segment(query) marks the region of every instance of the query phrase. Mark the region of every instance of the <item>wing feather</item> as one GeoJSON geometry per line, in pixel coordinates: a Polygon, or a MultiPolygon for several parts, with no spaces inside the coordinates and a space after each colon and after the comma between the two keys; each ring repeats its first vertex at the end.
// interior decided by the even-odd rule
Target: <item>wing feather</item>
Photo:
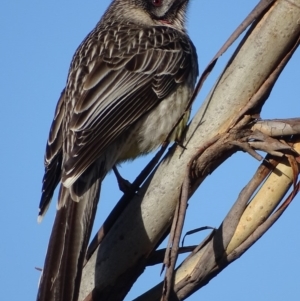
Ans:
{"type": "MultiPolygon", "coordinates": [[[[181,33],[169,27],[159,26],[150,29],[137,27],[129,29],[125,26],[119,26],[119,31],[107,30],[102,30],[102,35],[95,37],[95,42],[98,46],[98,57],[95,53],[95,45],[91,46],[94,60],[85,59],[80,62],[76,61],[72,63],[79,71],[70,74],[67,89],[67,94],[74,105],[74,109],[70,111],[70,116],[66,128],[72,138],[63,142],[70,144],[66,148],[68,152],[63,167],[62,182],[68,187],[73,184],[84,171],[96,160],[103,155],[108,146],[112,143],[133,124],[147,112],[156,106],[175,89],[177,85],[187,80],[195,54],[193,46],[188,38],[181,33]],[[74,87],[79,91],[74,92],[74,87]]],[[[93,37],[89,36],[90,45],[93,37]]],[[[82,48],[86,49],[87,45],[83,44],[82,48]]]]}
{"type": "Polygon", "coordinates": [[[50,203],[55,189],[61,178],[62,154],[62,148],[63,138],[62,127],[63,119],[65,115],[64,104],[65,94],[65,90],[63,90],[59,99],[56,109],[54,119],[52,123],[47,143],[45,157],[45,173],[43,179],[42,194],[39,206],[39,214],[38,221],[40,222],[45,214],[50,203]]]}

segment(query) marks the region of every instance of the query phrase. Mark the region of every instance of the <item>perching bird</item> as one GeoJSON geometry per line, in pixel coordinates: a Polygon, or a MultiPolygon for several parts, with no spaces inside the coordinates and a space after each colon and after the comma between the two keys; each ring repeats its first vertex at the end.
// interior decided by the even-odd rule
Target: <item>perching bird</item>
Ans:
{"type": "MultiPolygon", "coordinates": [[[[186,32],[185,25],[185,16],[189,0],[114,0],[92,32],[84,40],[76,51],[70,66],[67,82],[58,103],[47,143],[45,159],[45,171],[39,215],[40,220],[49,206],[55,187],[61,181],[57,212],[49,244],[39,288],[37,301],[75,301],[78,297],[83,262],[96,211],[102,180],[114,165],[150,152],[164,142],[173,127],[185,110],[193,92],[198,70],[196,50],[186,32]]],[[[173,132],[172,139],[177,139],[186,124],[186,118],[173,132]]]]}

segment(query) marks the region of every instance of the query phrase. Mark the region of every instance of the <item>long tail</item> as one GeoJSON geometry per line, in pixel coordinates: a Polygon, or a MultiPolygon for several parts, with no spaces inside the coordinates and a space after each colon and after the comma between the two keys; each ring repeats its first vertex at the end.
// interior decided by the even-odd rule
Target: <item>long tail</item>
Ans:
{"type": "Polygon", "coordinates": [[[102,177],[94,181],[82,195],[77,198],[76,203],[74,200],[74,191],[61,185],[59,196],[59,204],[48,247],[45,263],[40,282],[37,301],[77,301],[78,297],[84,258],[93,225],[99,197],[102,177]]]}

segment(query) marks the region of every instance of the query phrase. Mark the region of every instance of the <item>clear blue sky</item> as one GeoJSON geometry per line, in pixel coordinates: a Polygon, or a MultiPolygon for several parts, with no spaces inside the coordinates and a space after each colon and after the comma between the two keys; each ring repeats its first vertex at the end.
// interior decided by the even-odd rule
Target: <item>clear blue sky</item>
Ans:
{"type": "MultiPolygon", "coordinates": [[[[50,209],[42,224],[38,225],[36,221],[43,173],[43,159],[46,140],[57,100],[65,84],[69,64],[73,54],[80,42],[94,26],[110,2],[109,0],[57,1],[19,0],[15,1],[2,1],[0,5],[1,111],[0,125],[1,131],[1,150],[0,163],[1,197],[0,225],[1,233],[0,262],[0,288],[2,300],[34,300],[36,296],[39,274],[33,267],[42,267],[50,232],[54,217],[56,196],[50,209]]],[[[189,300],[241,300],[247,301],[286,300],[299,300],[300,292],[300,255],[299,220],[300,208],[299,195],[274,227],[251,249],[242,257],[209,283],[206,287],[192,296],[189,300]]],[[[236,198],[238,193],[247,182],[259,163],[247,154],[241,153],[234,156],[206,180],[190,203],[185,231],[205,225],[218,226],[236,198]]],[[[246,0],[209,1],[191,0],[188,26],[190,35],[197,48],[201,72],[231,32],[254,6],[258,0],[246,0]]],[[[299,78],[300,55],[299,50],[285,69],[262,112],[262,118],[277,118],[296,117],[300,115],[299,97],[300,93],[299,78]]],[[[121,194],[117,191],[114,177],[109,176],[104,183],[96,224],[99,226],[121,194]]],[[[159,281],[160,266],[149,269],[137,286],[129,294],[126,300],[130,300],[159,281]]],[[[194,106],[196,111],[217,76],[230,56],[227,53],[221,59],[194,106]]],[[[121,172],[128,180],[133,180],[148,159],[142,159],[132,164],[123,166],[121,172]]],[[[205,234],[197,234],[186,239],[187,244],[198,243],[205,234]]]]}

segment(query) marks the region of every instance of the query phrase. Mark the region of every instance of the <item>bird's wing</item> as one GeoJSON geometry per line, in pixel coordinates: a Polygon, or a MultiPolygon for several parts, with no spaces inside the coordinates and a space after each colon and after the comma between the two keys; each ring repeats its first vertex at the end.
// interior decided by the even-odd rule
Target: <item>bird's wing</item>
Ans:
{"type": "Polygon", "coordinates": [[[39,208],[39,214],[38,221],[40,222],[48,207],[52,198],[55,189],[61,178],[62,152],[62,140],[63,142],[62,124],[65,113],[64,107],[65,90],[63,90],[60,97],[56,108],[54,117],[49,134],[48,141],[47,141],[45,157],[44,161],[45,167],[45,171],[43,179],[42,194],[40,203],[39,208]]]}
{"type": "Polygon", "coordinates": [[[92,32],[76,53],[72,64],[67,87],[67,95],[68,99],[67,110],[70,114],[67,126],[68,136],[66,140],[67,159],[63,166],[62,181],[66,187],[70,187],[87,168],[98,158],[102,155],[106,148],[130,126],[148,111],[154,107],[175,89],[177,85],[185,81],[193,67],[193,60],[195,56],[195,52],[191,42],[180,33],[171,28],[163,26],[152,28],[145,28],[120,26],[115,30],[116,25],[100,31],[94,37],[92,32]]]}

